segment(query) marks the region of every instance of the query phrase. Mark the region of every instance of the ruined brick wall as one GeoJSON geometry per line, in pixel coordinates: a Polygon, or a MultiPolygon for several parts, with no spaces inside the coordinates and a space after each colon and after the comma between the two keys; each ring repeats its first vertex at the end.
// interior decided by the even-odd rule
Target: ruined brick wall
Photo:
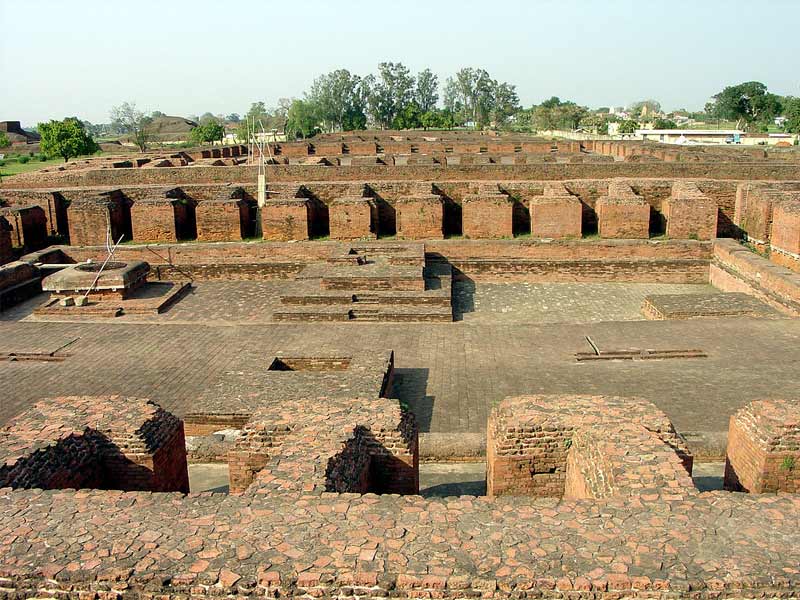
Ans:
{"type": "Polygon", "coordinates": [[[47,223],[46,214],[40,206],[28,206],[13,208],[0,208],[0,218],[4,218],[11,225],[10,234],[12,246],[31,252],[47,246],[47,223]]]}
{"type": "Polygon", "coordinates": [[[277,241],[306,240],[310,238],[310,218],[309,201],[301,198],[270,198],[261,209],[261,218],[262,236],[264,240],[277,241]]]}
{"type": "Polygon", "coordinates": [[[582,231],[582,207],[579,199],[568,192],[564,185],[546,185],[543,196],[534,196],[529,200],[530,228],[532,237],[560,239],[561,238],[580,238],[582,231]]]}
{"type": "Polygon", "coordinates": [[[800,193],[795,193],[790,197],[783,199],[775,204],[773,212],[773,218],[770,236],[771,253],[770,258],[775,262],[783,265],[796,272],[800,272],[800,193]]]}
{"type": "Polygon", "coordinates": [[[462,232],[465,237],[476,239],[507,238],[513,237],[513,204],[507,195],[498,193],[467,194],[462,201],[462,232]]]}
{"type": "Polygon", "coordinates": [[[717,239],[714,244],[714,254],[710,269],[710,283],[723,291],[747,293],[753,295],[790,316],[800,316],[800,275],[753,252],[731,239],[717,239]]]}
{"type": "Polygon", "coordinates": [[[440,196],[429,194],[424,196],[412,196],[395,200],[394,204],[396,212],[397,231],[398,237],[406,239],[441,239],[443,235],[443,203],[440,196]]]}
{"type": "Polygon", "coordinates": [[[232,200],[207,200],[199,202],[196,209],[197,237],[199,241],[215,242],[222,241],[238,241],[243,239],[242,230],[243,213],[246,214],[246,208],[244,201],[231,199],[232,200]]]}
{"type": "Polygon", "coordinates": [[[794,401],[789,400],[753,401],[730,417],[724,485],[727,490],[757,493],[800,492],[800,409],[794,401]]]}
{"type": "Polygon", "coordinates": [[[635,193],[628,183],[617,181],[611,181],[608,188],[608,195],[599,198],[595,206],[598,222],[598,234],[604,238],[644,239],[649,237],[651,207],[643,198],[635,193]]]}
{"type": "Polygon", "coordinates": [[[181,421],[152,402],[143,400],[111,396],[102,398],[90,397],[67,397],[41,401],[17,417],[0,432],[0,487],[59,489],[66,487],[94,487],[104,489],[188,492],[189,488],[183,428],[181,421]]]}
{"type": "Polygon", "coordinates": [[[666,221],[666,233],[670,238],[711,240],[717,236],[718,207],[716,202],[701,192],[695,182],[675,182],[670,198],[665,199],[662,209],[662,213],[666,221]]]}
{"type": "Polygon", "coordinates": [[[11,225],[4,217],[0,216],[0,265],[4,264],[11,261],[13,257],[12,236],[12,229],[11,225]]]}
{"type": "MultiPolygon", "coordinates": [[[[596,494],[600,497],[614,493],[639,493],[646,485],[656,488],[672,485],[667,482],[675,473],[672,467],[681,464],[683,477],[691,473],[692,459],[683,440],[676,432],[666,415],[650,403],[636,398],[573,396],[524,396],[504,400],[492,410],[487,428],[487,496],[526,495],[542,497],[561,497],[567,488],[568,457],[578,431],[598,427],[608,430],[617,428],[620,438],[615,441],[608,436],[604,440],[595,442],[598,433],[588,432],[578,440],[577,453],[572,459],[574,472],[569,484],[570,493],[578,496],[596,494]],[[647,458],[635,468],[628,469],[624,456],[631,444],[635,446],[640,443],[647,458]],[[581,475],[582,463],[593,454],[604,455],[605,466],[598,462],[581,475]],[[605,472],[620,480],[615,490],[613,481],[607,481],[600,486],[598,474],[605,472]],[[629,429],[630,424],[646,430],[647,435],[637,428],[629,429]],[[654,444],[664,446],[653,454],[654,444]],[[668,471],[670,475],[665,479],[658,474],[668,471]],[[649,434],[654,435],[658,442],[650,439],[649,434]],[[601,447],[597,443],[610,445],[601,447]]],[[[681,478],[680,483],[691,487],[691,483],[681,478]]]]}
{"type": "Polygon", "coordinates": [[[333,201],[329,208],[330,230],[330,239],[347,240],[373,238],[377,238],[377,209],[375,204],[371,199],[359,197],[342,197],[333,201]]]}
{"type": "Polygon", "coordinates": [[[163,243],[174,242],[178,240],[175,211],[172,200],[165,199],[152,201],[138,200],[131,206],[131,216],[133,235],[133,239],[138,242],[154,242],[163,243]]]}

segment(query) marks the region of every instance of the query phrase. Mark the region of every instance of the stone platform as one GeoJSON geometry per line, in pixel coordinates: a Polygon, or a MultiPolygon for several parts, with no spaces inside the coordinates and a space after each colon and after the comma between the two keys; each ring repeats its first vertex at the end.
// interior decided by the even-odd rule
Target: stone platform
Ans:
{"type": "Polygon", "coordinates": [[[743,293],[732,292],[728,293],[648,295],[642,305],[642,314],[647,318],[653,320],[709,318],[717,317],[748,316],[771,318],[777,318],[781,316],[779,312],[751,295],[743,293]]]}

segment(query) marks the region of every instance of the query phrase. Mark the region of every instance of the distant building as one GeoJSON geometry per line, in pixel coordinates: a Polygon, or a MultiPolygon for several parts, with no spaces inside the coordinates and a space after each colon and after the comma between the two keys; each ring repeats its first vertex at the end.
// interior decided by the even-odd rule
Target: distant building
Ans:
{"type": "Polygon", "coordinates": [[[798,136],[784,133],[764,134],[749,134],[740,130],[701,130],[679,129],[637,129],[635,135],[639,139],[671,144],[732,144],[755,145],[792,145],[798,136]]]}

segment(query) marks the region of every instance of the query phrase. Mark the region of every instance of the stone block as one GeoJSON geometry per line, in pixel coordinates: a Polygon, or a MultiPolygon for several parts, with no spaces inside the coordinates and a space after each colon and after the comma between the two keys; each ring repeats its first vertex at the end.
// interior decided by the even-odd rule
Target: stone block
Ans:
{"type": "Polygon", "coordinates": [[[371,238],[377,238],[377,208],[371,199],[363,197],[341,197],[334,200],[329,207],[330,231],[330,239],[349,240],[371,238]]]}
{"type": "Polygon", "coordinates": [[[718,209],[716,201],[701,192],[694,182],[677,181],[673,185],[671,196],[665,199],[662,204],[662,214],[666,221],[666,228],[665,232],[668,237],[678,239],[688,239],[709,240],[715,238],[717,231],[718,209]]]}
{"type": "Polygon", "coordinates": [[[508,196],[497,191],[485,190],[475,194],[464,195],[462,202],[462,229],[464,237],[476,239],[509,238],[513,237],[513,204],[508,196]]]}
{"type": "Polygon", "coordinates": [[[530,199],[529,204],[531,223],[531,236],[538,238],[552,238],[556,239],[576,237],[581,237],[582,229],[582,208],[580,200],[568,192],[563,185],[550,185],[545,187],[544,194],[530,199]]]}
{"type": "Polygon", "coordinates": [[[406,239],[443,239],[443,202],[440,196],[433,194],[419,195],[398,198],[395,202],[397,229],[398,237],[406,239]]]}
{"type": "Polygon", "coordinates": [[[598,220],[598,234],[603,238],[640,239],[649,238],[650,205],[641,197],[634,193],[628,185],[612,181],[609,185],[608,195],[600,197],[597,201],[595,208],[598,220]]]}
{"type": "Polygon", "coordinates": [[[56,398],[39,402],[15,418],[0,431],[0,487],[56,489],[73,488],[90,488],[161,492],[189,492],[189,486],[183,425],[180,420],[149,400],[113,396],[95,397],[86,396],[56,398]]]}
{"type": "Polygon", "coordinates": [[[303,198],[269,198],[261,210],[262,235],[264,240],[278,241],[309,240],[309,221],[310,217],[308,200],[303,198]]]}
{"type": "Polygon", "coordinates": [[[726,490],[755,493],[800,492],[800,408],[795,400],[763,400],[751,402],[731,416],[729,428],[724,484],[726,490]]]}

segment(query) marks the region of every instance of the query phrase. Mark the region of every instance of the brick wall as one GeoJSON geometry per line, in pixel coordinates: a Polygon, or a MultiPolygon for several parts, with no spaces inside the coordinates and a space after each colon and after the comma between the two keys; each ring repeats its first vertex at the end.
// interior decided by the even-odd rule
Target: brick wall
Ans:
{"type": "Polygon", "coordinates": [[[568,192],[562,183],[553,185],[546,185],[543,196],[534,196],[529,201],[529,208],[532,237],[557,239],[574,237],[580,239],[582,231],[582,209],[580,200],[568,192]]]}
{"type": "Polygon", "coordinates": [[[774,207],[770,239],[770,243],[773,250],[788,254],[800,259],[800,193],[796,197],[788,198],[777,203],[774,207]]]}
{"type": "Polygon", "coordinates": [[[261,209],[261,220],[262,236],[264,240],[277,241],[306,240],[310,238],[310,218],[309,201],[302,198],[270,198],[261,209]]]}
{"type": "Polygon", "coordinates": [[[728,437],[724,485],[726,490],[756,493],[772,493],[779,492],[800,493],[800,409],[794,400],[753,401],[731,416],[728,437]]]}
{"type": "Polygon", "coordinates": [[[4,217],[0,216],[0,265],[4,264],[11,261],[13,257],[12,236],[12,226],[4,217]]]}
{"type": "Polygon", "coordinates": [[[670,198],[666,199],[662,207],[662,212],[666,222],[666,233],[668,237],[680,239],[692,239],[709,240],[715,238],[717,233],[717,223],[718,207],[715,201],[701,192],[695,182],[675,182],[670,198]]]}
{"type": "Polygon", "coordinates": [[[650,225],[650,206],[642,197],[637,195],[627,183],[613,181],[609,184],[608,195],[598,199],[595,209],[597,214],[599,236],[605,238],[638,239],[648,238],[650,225]]]}
{"type": "Polygon", "coordinates": [[[437,195],[429,194],[395,199],[394,205],[396,212],[397,236],[406,239],[441,239],[443,235],[443,219],[444,215],[442,198],[437,195]]]}
{"type": "Polygon", "coordinates": [[[333,201],[329,207],[330,233],[331,239],[342,240],[377,238],[377,209],[375,203],[370,198],[356,197],[342,197],[333,201]]]}
{"type": "Polygon", "coordinates": [[[47,223],[46,214],[40,206],[26,206],[28,207],[0,208],[0,218],[4,218],[11,225],[10,234],[12,246],[29,252],[41,249],[47,245],[47,223]]]}
{"type": "Polygon", "coordinates": [[[138,200],[131,206],[131,217],[134,240],[138,242],[174,242],[178,240],[176,225],[176,217],[172,199],[164,199],[162,200],[138,200]]]}
{"type": "Polygon", "coordinates": [[[507,195],[499,193],[481,192],[483,193],[465,195],[462,201],[462,232],[465,237],[475,239],[508,238],[513,237],[513,203],[507,195]]]}
{"type": "Polygon", "coordinates": [[[249,217],[249,206],[245,200],[237,199],[221,199],[217,200],[204,200],[198,203],[196,210],[197,240],[210,242],[225,241],[235,241],[243,239],[243,221],[247,221],[249,217]]]}

